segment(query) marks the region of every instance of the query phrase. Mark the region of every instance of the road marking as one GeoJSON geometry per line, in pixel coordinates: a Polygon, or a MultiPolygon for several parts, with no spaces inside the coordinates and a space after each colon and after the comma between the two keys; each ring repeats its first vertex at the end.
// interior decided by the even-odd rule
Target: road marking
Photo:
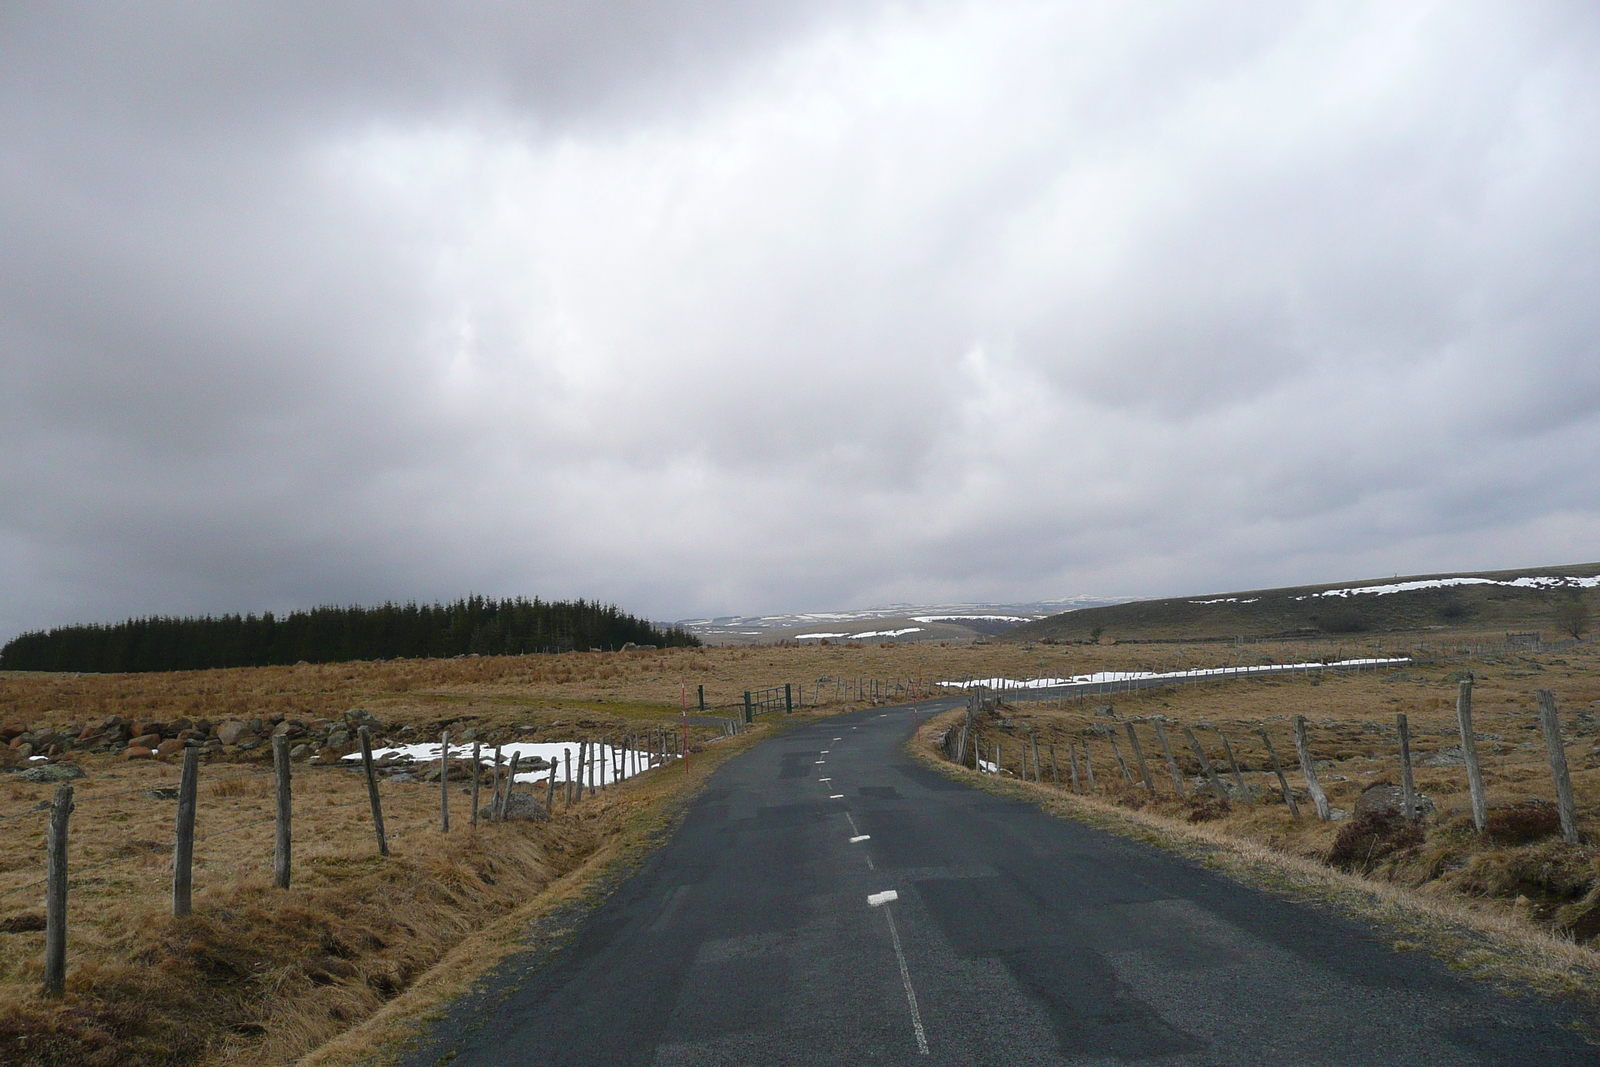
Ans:
{"type": "Polygon", "coordinates": [[[832,738],[832,741],[841,741],[843,737],[834,737],[836,738],[832,738]]]}
{"type": "Polygon", "coordinates": [[[849,839],[850,843],[858,843],[864,841],[870,840],[870,835],[856,835],[849,839]]]}
{"type": "Polygon", "coordinates": [[[820,754],[824,755],[829,754],[830,750],[821,750],[819,754],[820,754]]]}
{"type": "Polygon", "coordinates": [[[853,834],[860,834],[860,830],[853,821],[853,817],[847,808],[846,813],[848,822],[849,821],[853,834]]]}
{"type": "MultiPolygon", "coordinates": [[[[887,919],[893,944],[912,1018],[914,1033],[918,1047],[919,1054],[925,1055],[929,1054],[929,1048],[905,958],[891,911],[885,907],[884,913],[887,919]]],[[[878,896],[886,896],[890,899],[897,899],[897,895],[892,890],[878,896]]]]}
{"type": "Polygon", "coordinates": [[[867,900],[870,906],[875,907],[898,900],[898,893],[894,890],[886,890],[881,892],[868,895],[867,900]]]}
{"type": "Polygon", "coordinates": [[[816,760],[816,765],[820,765],[825,764],[826,760],[818,760],[817,762],[816,760]]]}
{"type": "Polygon", "coordinates": [[[829,799],[843,799],[845,795],[843,794],[834,794],[830,795],[829,799]]]}

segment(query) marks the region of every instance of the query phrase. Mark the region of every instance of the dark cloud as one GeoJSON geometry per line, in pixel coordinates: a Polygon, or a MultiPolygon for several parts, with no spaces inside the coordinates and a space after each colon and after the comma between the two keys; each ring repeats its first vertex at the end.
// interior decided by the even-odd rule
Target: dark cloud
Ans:
{"type": "Polygon", "coordinates": [[[1167,593],[1461,566],[1509,566],[1587,558],[1600,530],[1599,255],[1600,105],[1596,21],[1586,6],[1237,4],[1164,10],[1043,4],[682,4],[8,5],[0,23],[0,632],[82,618],[492,592],[604,596],[662,617],[840,606],[886,600],[1031,600],[1077,593],[1167,593]]]}

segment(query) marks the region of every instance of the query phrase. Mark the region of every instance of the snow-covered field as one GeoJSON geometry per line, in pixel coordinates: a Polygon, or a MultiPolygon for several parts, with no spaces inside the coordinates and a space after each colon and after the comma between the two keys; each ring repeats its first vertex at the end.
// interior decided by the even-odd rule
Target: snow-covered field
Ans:
{"type": "Polygon", "coordinates": [[[1545,577],[1525,577],[1507,581],[1476,577],[1457,577],[1328,590],[1295,599],[1302,600],[1311,597],[1346,597],[1362,595],[1383,595],[1424,589],[1474,585],[1496,585],[1519,588],[1553,589],[1568,588],[1572,589],[1600,587],[1600,576],[1582,577],[1549,576],[1545,577]]]}
{"type": "Polygon", "coordinates": [[[1204,668],[1176,672],[1110,671],[1067,677],[1052,677],[1021,680],[1001,677],[937,682],[939,686],[958,689],[977,687],[1017,690],[1055,688],[1083,685],[1094,685],[1127,681],[1160,680],[1183,680],[1207,677],[1244,676],[1299,671],[1321,668],[1397,665],[1411,662],[1407,657],[1392,658],[1364,658],[1336,661],[1331,663],[1311,662],[1287,664],[1268,664],[1234,667],[1204,668]]]}
{"type": "Polygon", "coordinates": [[[804,633],[795,635],[794,640],[819,639],[835,639],[844,638],[853,640],[862,639],[888,637],[896,637],[923,631],[924,627],[910,627],[901,629],[874,631],[868,631],[855,633],[835,632],[818,632],[804,633]]]}
{"type": "MultiPolygon", "coordinates": [[[[597,784],[608,784],[628,778],[652,768],[650,752],[600,745],[593,780],[597,784]]],[[[515,742],[501,746],[504,765],[508,766],[513,755],[519,754],[523,762],[536,758],[556,762],[556,780],[565,782],[569,757],[573,764],[573,778],[578,778],[576,764],[579,757],[579,745],[575,742],[515,742]]],[[[418,743],[373,750],[374,760],[387,756],[397,760],[411,760],[421,769],[431,762],[437,763],[441,754],[439,743],[418,743]]],[[[520,783],[542,781],[549,777],[550,770],[524,771],[520,768],[515,780],[520,783]]],[[[471,760],[471,745],[450,744],[450,760],[471,760]]],[[[485,745],[479,752],[480,763],[487,767],[494,766],[494,747],[485,745]]],[[[344,761],[360,761],[360,752],[343,756],[344,761]]]]}

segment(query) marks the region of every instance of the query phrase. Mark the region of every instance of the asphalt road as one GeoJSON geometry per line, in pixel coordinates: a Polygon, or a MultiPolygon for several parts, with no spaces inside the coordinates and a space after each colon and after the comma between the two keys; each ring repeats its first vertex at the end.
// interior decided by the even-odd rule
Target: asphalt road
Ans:
{"type": "Polygon", "coordinates": [[[549,958],[512,960],[480,992],[455,1004],[407,1065],[640,1064],[679,1065],[756,1064],[1274,1064],[1587,1065],[1600,1064],[1600,1054],[1566,1027],[1564,1009],[1533,997],[1507,998],[1420,953],[1399,953],[1362,924],[1241,886],[1182,859],[959,784],[913,762],[901,749],[913,725],[910,710],[861,712],[800,726],[730,761],[715,775],[672,840],[589,916],[568,943],[549,958]]]}

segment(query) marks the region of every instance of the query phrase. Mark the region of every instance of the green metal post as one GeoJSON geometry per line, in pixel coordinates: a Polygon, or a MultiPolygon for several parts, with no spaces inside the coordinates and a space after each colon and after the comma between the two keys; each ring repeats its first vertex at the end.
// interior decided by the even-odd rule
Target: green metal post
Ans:
{"type": "Polygon", "coordinates": [[[792,683],[785,683],[785,695],[786,713],[792,713],[793,709],[792,687],[792,683]]]}
{"type": "Polygon", "coordinates": [[[753,723],[753,715],[751,699],[751,695],[749,691],[744,691],[745,718],[746,724],[753,723]]]}

